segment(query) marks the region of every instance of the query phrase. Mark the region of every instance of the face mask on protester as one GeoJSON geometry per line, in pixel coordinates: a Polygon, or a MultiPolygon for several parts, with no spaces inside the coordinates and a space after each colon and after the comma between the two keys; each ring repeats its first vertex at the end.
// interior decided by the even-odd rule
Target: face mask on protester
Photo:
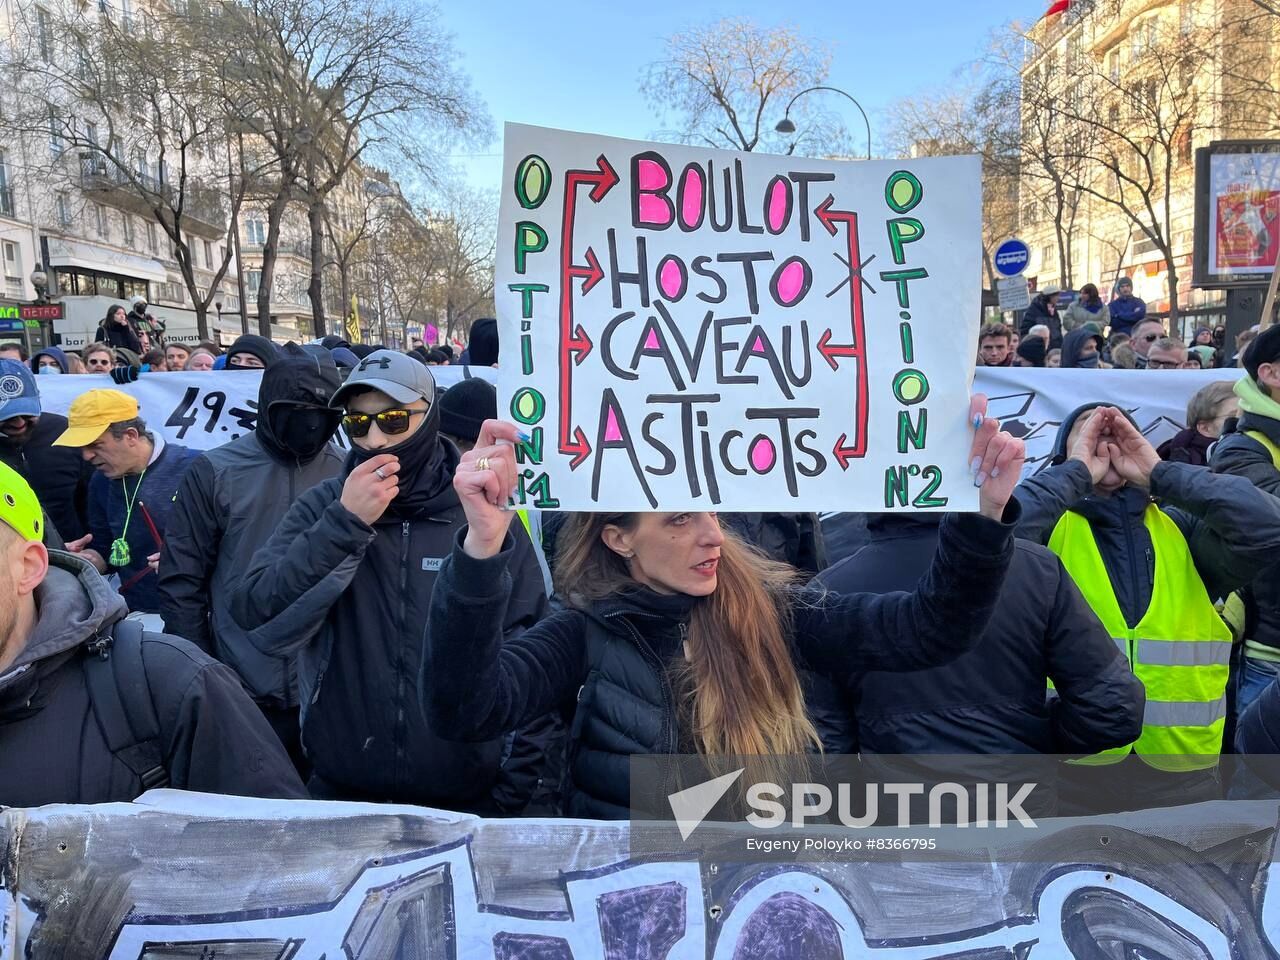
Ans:
{"type": "Polygon", "coordinates": [[[271,403],[267,413],[271,431],[278,444],[288,453],[304,461],[309,461],[318,455],[329,442],[338,426],[342,411],[320,405],[293,401],[276,401],[271,403]]]}
{"type": "Polygon", "coordinates": [[[1099,363],[1099,355],[1095,353],[1091,355],[1078,358],[1076,366],[1083,368],[1097,368],[1099,363]]]}
{"type": "Polygon", "coordinates": [[[38,373],[42,375],[58,375],[62,372],[58,366],[54,365],[43,365],[39,367],[38,373]]]}

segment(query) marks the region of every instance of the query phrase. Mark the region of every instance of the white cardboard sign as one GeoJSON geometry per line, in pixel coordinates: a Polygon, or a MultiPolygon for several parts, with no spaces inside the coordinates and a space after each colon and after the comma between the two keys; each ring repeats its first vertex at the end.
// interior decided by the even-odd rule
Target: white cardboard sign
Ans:
{"type": "Polygon", "coordinates": [[[976,509],[977,498],[966,468],[972,433],[966,422],[980,299],[980,172],[977,157],[847,162],[752,154],[627,140],[507,124],[496,288],[502,343],[498,410],[523,425],[530,439],[518,447],[522,470],[515,502],[543,509],[608,510],[976,509]]]}

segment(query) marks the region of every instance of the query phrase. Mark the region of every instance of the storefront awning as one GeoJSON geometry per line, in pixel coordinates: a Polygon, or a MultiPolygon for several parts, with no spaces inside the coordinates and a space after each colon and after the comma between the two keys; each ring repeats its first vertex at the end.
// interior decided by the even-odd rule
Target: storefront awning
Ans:
{"type": "Polygon", "coordinates": [[[51,237],[47,239],[49,254],[49,266],[74,267],[159,283],[168,282],[164,266],[156,259],[128,254],[87,242],[51,237]]]}

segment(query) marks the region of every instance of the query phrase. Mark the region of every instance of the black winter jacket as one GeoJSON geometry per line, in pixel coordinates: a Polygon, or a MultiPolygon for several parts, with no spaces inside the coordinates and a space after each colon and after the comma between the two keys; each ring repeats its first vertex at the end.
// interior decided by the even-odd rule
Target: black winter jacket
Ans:
{"type": "MultiPolygon", "coordinates": [[[[69,553],[51,552],[49,574],[36,592],[38,618],[23,650],[0,678],[0,804],[24,807],[53,803],[99,803],[131,801],[144,792],[140,779],[108,749],[85,680],[86,645],[126,615],[125,603],[85,560],[69,553]]],[[[179,638],[147,633],[143,639],[143,664],[160,732],[165,766],[173,788],[244,796],[303,798],[306,792],[273,731],[243,691],[234,674],[179,638]]]]}
{"type": "MultiPolygon", "coordinates": [[[[1229,474],[1246,479],[1260,490],[1275,497],[1280,497],[1280,473],[1266,448],[1261,443],[1245,435],[1246,430],[1260,431],[1274,442],[1280,444],[1280,420],[1245,412],[1237,422],[1236,431],[1224,435],[1213,449],[1210,466],[1215,474],[1229,474]]],[[[1256,576],[1245,592],[1245,600],[1251,611],[1250,622],[1256,624],[1248,639],[1280,650],[1280,563],[1260,564],[1256,576]]]]}
{"type": "MultiPolygon", "coordinates": [[[[160,608],[168,632],[185,637],[237,671],[255,699],[275,710],[298,705],[296,675],[292,658],[268,656],[256,647],[230,614],[230,602],[256,551],[266,543],[297,497],[322,481],[341,474],[344,455],[330,443],[306,463],[289,452],[287,439],[276,437],[268,411],[272,404],[306,403],[325,406],[340,383],[336,368],[292,347],[262,376],[257,430],[197,456],[179,487],[168,522],[159,571],[160,608]]],[[[318,425],[313,432],[316,444],[327,440],[318,425]]]]}
{"type": "MultiPolygon", "coordinates": [[[[36,422],[29,438],[20,444],[0,436],[0,461],[22,475],[32,487],[51,522],[64,540],[77,540],[89,531],[88,512],[88,487],[94,471],[77,448],[59,447],[51,445],[67,428],[67,419],[59,414],[42,413],[36,422]]],[[[104,552],[110,547],[96,546],[104,552]]]]}
{"type": "MultiPolygon", "coordinates": [[[[303,746],[318,775],[354,797],[486,811],[492,796],[529,799],[537,782],[510,783],[509,776],[545,745],[517,737],[503,766],[505,742],[498,732],[476,744],[462,744],[441,739],[424,721],[418,693],[422,658],[422,634],[434,583],[465,516],[450,485],[414,520],[400,520],[388,514],[371,527],[341,505],[342,476],[321,482],[297,498],[266,545],[256,552],[231,603],[231,613],[258,649],[271,657],[297,656],[303,746]]],[[[517,593],[500,618],[501,630],[517,636],[544,615],[547,604],[542,576],[531,544],[521,528],[513,566],[517,593]]],[[[457,450],[447,443],[450,476],[458,461],[457,450]]]]}
{"type": "Polygon", "coordinates": [[[1019,334],[1021,338],[1026,338],[1031,327],[1038,324],[1042,324],[1048,327],[1050,332],[1049,349],[1061,348],[1063,344],[1063,334],[1060,316],[1058,312],[1049,313],[1047,298],[1043,294],[1034,298],[1023,314],[1019,324],[1019,334]]]}
{"type": "Polygon", "coordinates": [[[298,705],[295,669],[291,658],[263,654],[231,616],[230,604],[254,555],[269,539],[296,499],[317,484],[338,475],[342,471],[343,455],[332,445],[308,464],[284,463],[267,451],[257,431],[198,455],[182,481],[169,516],[159,570],[160,612],[164,616],[166,632],[188,639],[237,672],[255,700],[277,709],[298,705]]]}
{"type": "MultiPolygon", "coordinates": [[[[1000,593],[990,622],[978,645],[945,667],[903,673],[869,672],[846,685],[846,704],[856,731],[855,743],[864,752],[884,754],[948,754],[1091,753],[1132,742],[1141,732],[1145,691],[1055,555],[1045,548],[1019,540],[1004,580],[986,584],[1000,593]],[[1053,682],[1057,694],[1046,702],[1046,677],[1053,682]]],[[[860,590],[878,593],[915,589],[937,549],[939,515],[884,514],[871,518],[872,543],[820,575],[814,582],[840,594],[860,590]]],[[[852,752],[852,743],[828,743],[828,752],[852,752]]]]}
{"type": "Polygon", "coordinates": [[[1130,628],[1137,625],[1150,605],[1156,558],[1142,517],[1153,496],[1187,539],[1196,568],[1213,599],[1221,598],[1253,579],[1257,571],[1272,562],[1280,549],[1280,500],[1262,493],[1241,477],[1221,476],[1187,464],[1162,462],[1152,470],[1150,493],[1128,486],[1111,496],[1095,496],[1089,470],[1079,461],[1069,460],[1022,481],[1016,493],[1024,509],[1017,536],[1042,544],[1047,543],[1058,520],[1069,509],[1088,519],[1120,606],[1130,628]]]}
{"type": "Polygon", "coordinates": [[[142,351],[141,339],[131,320],[123,325],[104,320],[99,324],[94,336],[94,342],[105,342],[114,347],[122,347],[140,355],[142,351]]]}
{"type": "Polygon", "coordinates": [[[1273,756],[1280,753],[1280,684],[1271,683],[1249,706],[1239,718],[1236,730],[1235,745],[1236,753],[1272,755],[1271,759],[1249,764],[1250,769],[1273,786],[1280,787],[1280,757],[1273,756]]]}
{"type": "MultiPolygon", "coordinates": [[[[618,818],[626,815],[630,794],[629,755],[673,753],[681,748],[682,738],[666,665],[680,647],[670,640],[682,626],[623,595],[597,604],[588,611],[572,609],[555,613],[518,637],[508,637],[502,625],[512,592],[511,566],[517,554],[512,535],[497,556],[479,561],[464,554],[461,530],[432,596],[422,678],[424,703],[433,728],[458,739],[486,739],[555,708],[575,711],[570,739],[568,813],[577,816],[618,818]]],[[[999,524],[977,515],[955,515],[943,521],[935,562],[914,593],[877,596],[863,593],[841,596],[797,588],[790,598],[793,654],[800,668],[842,679],[866,669],[906,670],[932,666],[955,658],[978,639],[990,616],[996,595],[986,585],[1002,580],[1012,552],[1011,523],[999,524]]],[[[1011,504],[1005,518],[1016,523],[1017,507],[1011,504]]]]}

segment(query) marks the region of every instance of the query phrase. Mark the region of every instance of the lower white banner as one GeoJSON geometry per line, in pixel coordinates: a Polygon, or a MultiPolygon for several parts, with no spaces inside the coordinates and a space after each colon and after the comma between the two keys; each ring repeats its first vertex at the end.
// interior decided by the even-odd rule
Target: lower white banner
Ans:
{"type": "Polygon", "coordinates": [[[0,959],[106,958],[110,960],[427,960],[1084,960],[1275,960],[1280,931],[1280,868],[1275,860],[1276,804],[1264,802],[1204,804],[1116,816],[1105,823],[1053,819],[1040,839],[984,833],[968,862],[767,863],[629,858],[627,822],[481,819],[422,808],[309,801],[263,801],[155,790],[131,804],[48,807],[0,812],[0,959]]]}

